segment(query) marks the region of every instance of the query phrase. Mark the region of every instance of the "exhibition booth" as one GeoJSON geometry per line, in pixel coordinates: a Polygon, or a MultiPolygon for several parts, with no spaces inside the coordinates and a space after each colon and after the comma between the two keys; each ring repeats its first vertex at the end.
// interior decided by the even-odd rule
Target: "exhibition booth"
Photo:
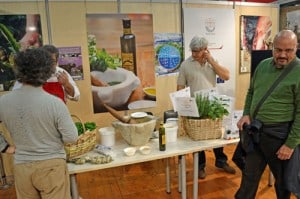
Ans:
{"type": "MultiPolygon", "coordinates": [[[[228,145],[235,145],[239,140],[238,136],[225,134],[238,133],[236,127],[237,118],[241,115],[252,71],[260,58],[251,57],[253,51],[263,50],[269,54],[272,47],[272,41],[276,33],[283,28],[291,29],[299,35],[299,6],[290,6],[291,1],[262,1],[240,1],[154,0],[107,0],[64,1],[46,0],[10,1],[0,0],[0,49],[6,49],[7,55],[12,48],[11,41],[22,41],[28,32],[35,32],[29,47],[40,46],[44,44],[53,44],[60,50],[58,64],[69,72],[80,90],[80,101],[68,100],[66,104],[71,114],[81,123],[94,122],[97,126],[92,136],[100,153],[109,156],[113,159],[100,160],[104,163],[92,164],[90,159],[84,164],[75,164],[73,160],[68,163],[70,174],[72,198],[79,199],[76,176],[82,173],[165,159],[166,181],[166,191],[170,193],[170,158],[179,157],[178,181],[181,198],[186,198],[186,179],[185,156],[193,153],[194,165],[193,198],[198,198],[198,152],[228,145]],[[214,57],[230,70],[230,79],[226,82],[216,78],[218,93],[230,101],[228,118],[221,125],[222,132],[218,138],[190,139],[191,135],[183,132],[184,124],[178,115],[171,116],[172,120],[167,120],[166,112],[174,109],[182,113],[186,110],[176,104],[178,70],[182,61],[191,55],[188,45],[194,35],[205,36],[209,41],[208,48],[214,57]],[[147,123],[140,118],[148,117],[156,121],[150,128],[150,133],[145,141],[136,140],[137,135],[133,138],[129,137],[131,132],[139,131],[128,126],[130,132],[126,136],[125,127],[117,123],[118,120],[129,122],[128,117],[140,124],[147,123]],[[158,132],[160,122],[176,124],[176,137],[167,143],[167,152],[158,151],[158,132]],[[133,146],[136,150],[133,156],[129,157],[124,154],[124,149],[133,146]],[[13,38],[8,39],[6,30],[10,31],[13,38]],[[150,147],[150,155],[147,148],[140,148],[144,145],[150,147]],[[113,133],[107,131],[114,126],[113,133]],[[101,85],[102,81],[107,82],[106,86],[101,85]],[[126,60],[135,64],[126,64],[126,60]],[[131,52],[133,57],[127,57],[131,52]]],[[[1,64],[0,85],[0,96],[11,91],[15,80],[11,69],[1,64]]],[[[13,159],[11,155],[1,154],[2,185],[12,183],[8,180],[13,174],[13,159]]],[[[6,128],[1,123],[0,130],[12,144],[13,143],[6,128]]],[[[172,135],[168,135],[170,140],[172,135]]]]}

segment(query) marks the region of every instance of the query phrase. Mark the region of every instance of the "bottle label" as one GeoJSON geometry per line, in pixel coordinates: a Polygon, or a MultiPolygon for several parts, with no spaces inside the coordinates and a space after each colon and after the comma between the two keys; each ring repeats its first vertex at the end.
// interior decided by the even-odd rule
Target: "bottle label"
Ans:
{"type": "Polygon", "coordinates": [[[123,31],[124,34],[131,34],[131,28],[124,28],[123,31]]]}
{"type": "Polygon", "coordinates": [[[134,61],[134,57],[133,53],[122,53],[122,67],[130,71],[134,72],[135,70],[134,61]]]}
{"type": "Polygon", "coordinates": [[[165,140],[165,135],[162,135],[162,145],[163,145],[167,144],[165,142],[166,138],[165,140]]]}

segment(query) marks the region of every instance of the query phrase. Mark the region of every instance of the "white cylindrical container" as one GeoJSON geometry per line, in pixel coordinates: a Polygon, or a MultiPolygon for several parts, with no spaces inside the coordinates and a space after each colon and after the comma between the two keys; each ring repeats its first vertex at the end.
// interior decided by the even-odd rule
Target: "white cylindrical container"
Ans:
{"type": "Polygon", "coordinates": [[[177,141],[177,137],[178,127],[177,125],[171,122],[170,123],[166,123],[164,126],[165,128],[166,138],[166,142],[168,143],[172,142],[176,142],[177,141]]]}
{"type": "Polygon", "coordinates": [[[178,118],[168,118],[166,121],[166,123],[171,123],[177,126],[178,126],[178,118]]]}
{"type": "Polygon", "coordinates": [[[104,128],[100,128],[99,131],[100,136],[101,144],[102,145],[110,147],[114,145],[115,143],[115,131],[113,127],[102,127],[104,128]]]}

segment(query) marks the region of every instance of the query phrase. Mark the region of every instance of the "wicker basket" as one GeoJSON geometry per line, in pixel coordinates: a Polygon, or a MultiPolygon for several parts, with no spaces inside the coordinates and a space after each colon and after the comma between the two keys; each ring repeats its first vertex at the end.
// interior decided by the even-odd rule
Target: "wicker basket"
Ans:
{"type": "Polygon", "coordinates": [[[191,139],[196,140],[197,140],[217,139],[222,137],[222,119],[210,120],[212,119],[193,119],[181,116],[179,121],[180,123],[180,135],[184,135],[187,134],[191,139]]]}
{"type": "Polygon", "coordinates": [[[72,117],[77,119],[78,120],[82,123],[84,129],[84,133],[79,136],[77,142],[71,144],[69,143],[64,146],[67,157],[67,160],[70,160],[76,157],[84,154],[94,149],[94,148],[96,144],[96,129],[92,131],[86,130],[83,123],[80,118],[75,115],[71,115],[72,117]]]}

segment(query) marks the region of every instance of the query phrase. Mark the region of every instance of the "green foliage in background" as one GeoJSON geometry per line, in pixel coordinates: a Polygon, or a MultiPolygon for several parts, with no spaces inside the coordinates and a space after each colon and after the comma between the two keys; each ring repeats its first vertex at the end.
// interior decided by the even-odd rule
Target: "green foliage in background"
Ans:
{"type": "Polygon", "coordinates": [[[121,66],[121,59],[119,56],[113,55],[108,54],[105,49],[97,49],[96,44],[96,37],[93,35],[89,35],[88,38],[88,48],[89,54],[90,70],[93,71],[98,71],[102,72],[106,71],[107,68],[116,69],[116,68],[121,66]]]}

